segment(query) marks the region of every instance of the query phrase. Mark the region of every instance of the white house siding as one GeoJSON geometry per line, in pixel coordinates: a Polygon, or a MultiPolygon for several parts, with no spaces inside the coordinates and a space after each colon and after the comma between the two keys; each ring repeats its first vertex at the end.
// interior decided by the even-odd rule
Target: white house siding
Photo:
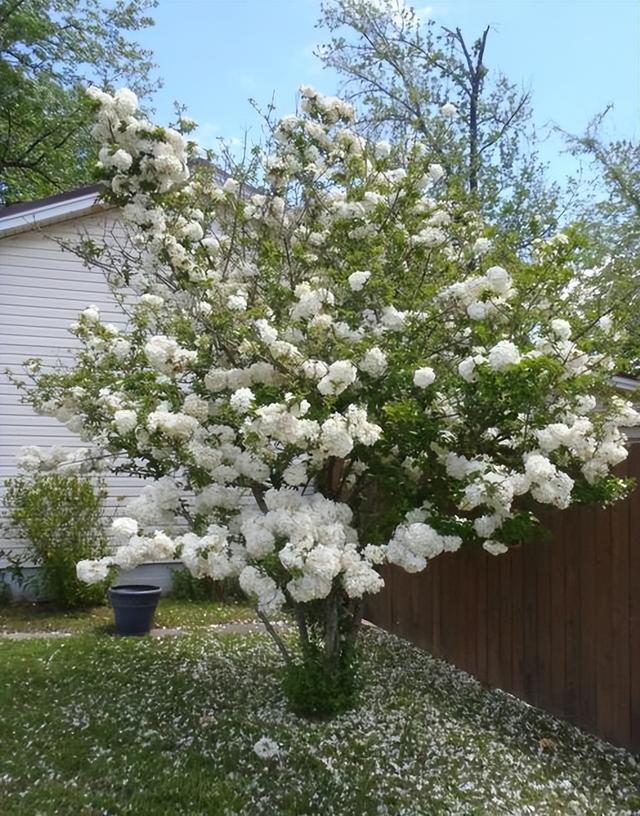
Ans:
{"type": "MultiPolygon", "coordinates": [[[[84,443],[53,418],[36,415],[28,405],[21,404],[18,391],[4,373],[7,367],[18,371],[25,358],[40,357],[45,365],[50,367],[70,359],[70,350],[79,344],[68,331],[68,326],[87,305],[96,303],[106,321],[122,326],[126,325],[126,317],[116,304],[100,269],[87,269],[78,257],[69,251],[64,251],[52,236],[71,242],[80,232],[99,239],[117,224],[117,211],[111,210],[78,217],[40,229],[36,228],[0,238],[0,481],[4,490],[4,480],[16,474],[16,454],[23,445],[83,447],[84,443]]],[[[141,486],[140,480],[128,477],[110,477],[108,481],[109,496],[106,509],[111,513],[124,498],[137,494],[141,486]]],[[[2,541],[0,532],[0,546],[8,546],[8,541],[2,541]]],[[[19,549],[20,543],[13,541],[11,545],[19,549]]]]}

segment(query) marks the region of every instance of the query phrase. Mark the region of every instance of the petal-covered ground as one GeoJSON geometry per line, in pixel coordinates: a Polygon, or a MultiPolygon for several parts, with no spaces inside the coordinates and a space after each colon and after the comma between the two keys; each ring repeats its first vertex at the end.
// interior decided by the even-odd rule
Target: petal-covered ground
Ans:
{"type": "Polygon", "coordinates": [[[447,814],[577,814],[640,814],[640,768],[632,757],[499,692],[486,690],[473,680],[400,640],[369,630],[363,636],[363,650],[368,684],[359,709],[328,722],[307,722],[288,712],[278,684],[278,655],[263,635],[217,637],[203,631],[182,637],[134,639],[81,635],[55,640],[0,642],[0,812],[3,816],[26,815],[99,816],[134,813],[143,816],[216,814],[258,816],[409,816],[447,814]]]}

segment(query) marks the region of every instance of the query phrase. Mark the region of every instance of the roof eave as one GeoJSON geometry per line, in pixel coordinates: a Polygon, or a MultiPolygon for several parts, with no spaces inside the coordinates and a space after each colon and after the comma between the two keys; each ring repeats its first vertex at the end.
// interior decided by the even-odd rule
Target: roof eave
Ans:
{"type": "Polygon", "coordinates": [[[99,200],[99,188],[93,186],[72,196],[64,195],[32,202],[28,205],[21,205],[14,210],[9,206],[4,214],[0,209],[0,239],[35,229],[94,213],[105,211],[113,206],[99,200]]]}

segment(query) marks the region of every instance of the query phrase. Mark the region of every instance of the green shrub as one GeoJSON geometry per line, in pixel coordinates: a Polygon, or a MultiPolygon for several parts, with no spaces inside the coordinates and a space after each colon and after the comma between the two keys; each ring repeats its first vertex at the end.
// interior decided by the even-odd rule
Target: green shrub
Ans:
{"type": "Polygon", "coordinates": [[[237,579],[228,579],[221,581],[215,581],[209,577],[195,578],[186,568],[173,571],[171,595],[178,600],[195,601],[236,602],[246,598],[240,589],[237,579]]]}
{"type": "Polygon", "coordinates": [[[14,537],[25,540],[26,549],[19,557],[9,552],[0,552],[9,562],[9,569],[21,583],[32,586],[40,594],[64,608],[92,605],[104,600],[105,587],[101,585],[90,586],[79,581],[76,575],[76,564],[79,560],[101,557],[107,553],[107,543],[102,521],[105,492],[103,483],[95,485],[86,478],[73,475],[50,474],[19,477],[5,481],[6,492],[3,499],[6,516],[14,537]],[[38,568],[34,578],[26,578],[23,569],[25,562],[38,568]]]}
{"type": "Polygon", "coordinates": [[[6,606],[10,604],[12,600],[12,593],[11,588],[7,579],[7,573],[5,569],[0,572],[0,607],[6,606]]]}
{"type": "Polygon", "coordinates": [[[337,665],[328,665],[323,650],[310,647],[302,658],[284,667],[283,690],[293,711],[301,716],[309,718],[328,718],[353,708],[357,701],[362,688],[361,670],[356,652],[352,650],[346,650],[341,653],[337,665]]]}

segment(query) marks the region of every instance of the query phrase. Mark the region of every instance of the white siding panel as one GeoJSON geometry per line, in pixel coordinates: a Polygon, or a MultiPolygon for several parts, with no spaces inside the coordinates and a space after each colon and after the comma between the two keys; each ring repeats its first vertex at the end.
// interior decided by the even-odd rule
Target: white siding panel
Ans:
{"type": "MultiPolygon", "coordinates": [[[[128,320],[113,299],[100,269],[88,269],[76,255],[63,249],[51,236],[72,242],[80,235],[89,235],[99,239],[106,235],[122,235],[114,211],[83,217],[51,227],[49,232],[36,229],[0,239],[0,491],[4,480],[16,474],[15,457],[20,448],[25,445],[82,447],[84,443],[53,418],[37,416],[29,406],[21,403],[19,394],[4,372],[7,367],[19,371],[23,360],[32,357],[40,357],[46,367],[53,368],[70,358],[70,350],[77,346],[77,342],[67,329],[86,305],[97,304],[105,321],[124,327],[128,320]]],[[[111,516],[124,498],[139,494],[142,484],[140,479],[117,476],[108,479],[109,493],[106,512],[111,516]]]]}

